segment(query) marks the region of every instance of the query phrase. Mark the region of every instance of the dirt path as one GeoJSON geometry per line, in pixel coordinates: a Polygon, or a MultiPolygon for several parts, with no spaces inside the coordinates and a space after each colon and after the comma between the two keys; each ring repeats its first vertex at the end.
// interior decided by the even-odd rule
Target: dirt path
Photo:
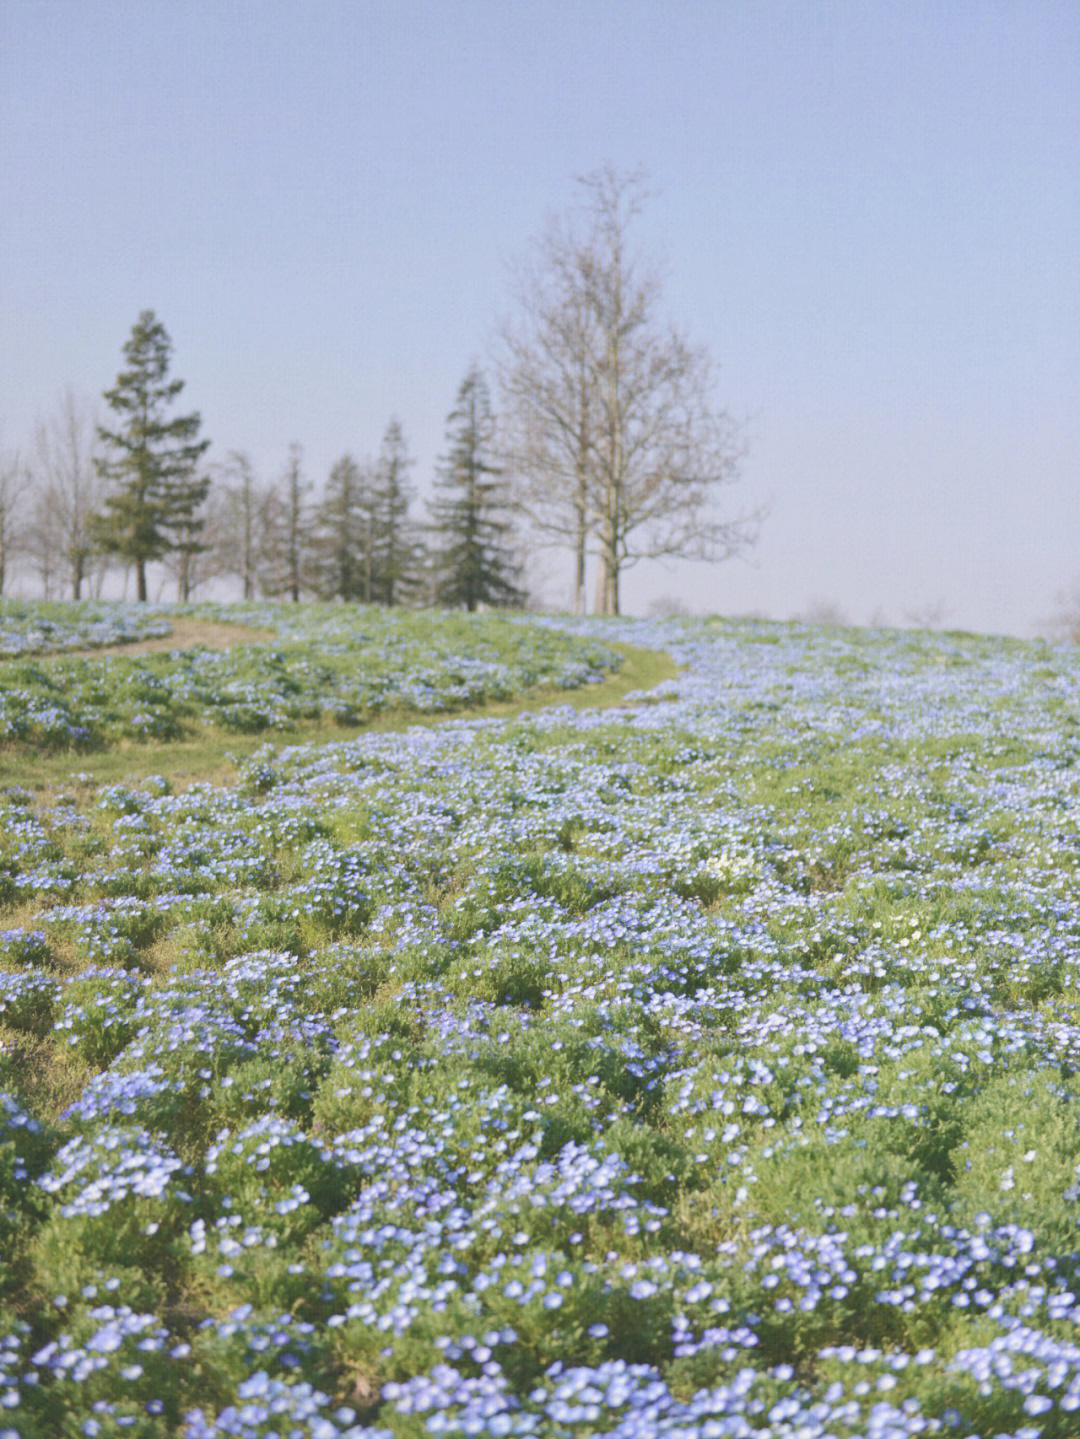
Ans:
{"type": "Polygon", "coordinates": [[[178,617],[171,622],[172,628],[169,635],[104,646],[58,652],[66,656],[89,658],[114,654],[133,654],[191,648],[197,645],[213,650],[223,651],[237,645],[272,641],[275,637],[274,631],[239,625],[216,623],[178,617]]]}

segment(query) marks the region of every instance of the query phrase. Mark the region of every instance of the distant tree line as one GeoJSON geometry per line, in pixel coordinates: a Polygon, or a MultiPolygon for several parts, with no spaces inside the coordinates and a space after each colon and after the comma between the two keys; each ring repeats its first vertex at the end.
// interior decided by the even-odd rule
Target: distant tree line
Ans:
{"type": "Polygon", "coordinates": [[[574,610],[585,611],[587,563],[596,569],[596,612],[619,614],[623,571],[645,558],[725,559],[754,544],[764,509],[732,516],[717,505],[722,490],[739,476],[741,453],[736,427],[715,402],[710,356],[661,319],[659,272],[632,247],[632,227],[645,199],[643,176],[604,168],[580,180],[582,204],[550,224],[518,271],[515,314],[501,328],[495,361],[502,421],[498,426],[484,373],[472,365],[447,418],[445,450],[434,477],[434,495],[419,516],[410,455],[400,420],[390,420],[375,460],[341,454],[317,494],[295,443],[278,478],[266,481],[241,450],[208,467],[200,414],[175,412],[184,382],[170,376],[171,342],[153,311],[143,311],[123,348],[125,365],[104,397],[109,421],[97,424],[70,393],[37,432],[29,453],[6,456],[0,464],[0,594],[16,557],[33,566],[45,596],[98,594],[109,568],[134,576],[137,599],[148,597],[148,565],[163,565],[181,601],[212,580],[238,581],[243,597],[316,598],[387,605],[437,604],[468,609],[524,605],[522,544],[554,544],[572,555],[574,610]]]}
{"type": "Polygon", "coordinates": [[[39,426],[31,454],[7,456],[0,470],[0,595],[15,556],[30,560],[46,598],[98,596],[110,566],[134,574],[137,600],[148,599],[148,567],[159,562],[175,581],[177,600],[188,601],[199,586],[221,578],[238,580],[243,598],[322,599],[386,605],[441,605],[460,608],[519,607],[526,602],[511,506],[496,455],[495,428],[486,381],[477,366],[469,370],[447,422],[447,452],[436,473],[436,496],[422,519],[416,515],[411,459],[401,423],[391,419],[376,460],[360,462],[347,452],[334,463],[319,496],[304,472],[301,446],[293,444],[279,479],[263,482],[245,453],[232,450],[218,467],[203,465],[210,440],[199,437],[201,415],[171,413],[184,383],[168,376],[172,344],[153,311],[144,311],[123,348],[126,364],[104,397],[114,419],[108,425],[96,423],[69,391],[53,417],[39,426]]]}

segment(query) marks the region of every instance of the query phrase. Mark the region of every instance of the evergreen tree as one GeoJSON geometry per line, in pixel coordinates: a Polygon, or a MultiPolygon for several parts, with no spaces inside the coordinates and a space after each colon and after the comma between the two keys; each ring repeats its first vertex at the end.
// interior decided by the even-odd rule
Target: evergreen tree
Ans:
{"type": "Polygon", "coordinates": [[[414,494],[408,473],[414,461],[409,457],[400,421],[392,419],[385,434],[377,467],[375,496],[377,523],[374,598],[386,605],[393,606],[413,597],[417,590],[418,553],[416,544],[409,534],[408,513],[414,494]]]}
{"type": "Polygon", "coordinates": [[[514,607],[524,604],[525,594],[517,585],[521,567],[515,564],[511,540],[510,509],[501,480],[501,472],[492,462],[496,429],[487,386],[480,370],[474,365],[464,380],[447,423],[448,454],[441,462],[436,483],[438,494],[432,506],[432,523],[439,537],[439,603],[474,612],[479,606],[514,607]]]}
{"type": "Polygon", "coordinates": [[[168,494],[168,506],[163,519],[163,526],[169,542],[167,564],[177,579],[177,598],[182,603],[188,603],[197,578],[205,578],[205,574],[200,574],[199,558],[209,549],[203,538],[206,521],[205,516],[201,511],[209,493],[210,477],[205,474],[180,481],[172,486],[168,494]]]}
{"type": "Polygon", "coordinates": [[[117,429],[98,428],[99,438],[109,447],[106,457],[95,462],[102,478],[114,487],[93,526],[95,540],[102,550],[136,567],[138,600],[147,600],[146,566],[178,547],[198,545],[196,511],[205,498],[208,481],[195,480],[197,464],[211,442],[196,438],[201,424],[199,412],[167,418],[167,410],[183,388],[184,381],[167,379],[172,345],[166,331],[150,309],[141,313],[123,350],[128,367],[121,371],[113,388],[105,392],[105,400],[117,417],[117,429]]]}
{"type": "Polygon", "coordinates": [[[377,501],[369,468],[361,466],[347,453],[337,461],[331,470],[317,517],[315,541],[314,586],[321,597],[371,603],[375,586],[376,556],[377,501]]]}

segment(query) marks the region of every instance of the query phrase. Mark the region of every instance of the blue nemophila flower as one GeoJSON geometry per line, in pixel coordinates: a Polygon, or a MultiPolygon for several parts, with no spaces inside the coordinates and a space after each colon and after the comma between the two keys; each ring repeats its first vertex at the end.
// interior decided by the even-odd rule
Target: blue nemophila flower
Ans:
{"type": "Polygon", "coordinates": [[[258,1370],[236,1388],[236,1401],[211,1416],[204,1410],[192,1410],[186,1415],[181,1432],[183,1439],[264,1439],[283,1434],[310,1435],[312,1439],[393,1439],[388,1430],[355,1423],[355,1411],[349,1407],[337,1404],[324,1393],[304,1382],[288,1383],[258,1370]]]}
{"type": "Polygon", "coordinates": [[[98,1128],[92,1135],[71,1139],[59,1150],[49,1172],[39,1179],[41,1187],[60,1200],[60,1213],[65,1217],[104,1215],[115,1205],[129,1198],[159,1199],[177,1192],[172,1179],[186,1170],[181,1160],[141,1129],[108,1125],[98,1128]]]}
{"type": "MultiPolygon", "coordinates": [[[[278,629],[279,643],[254,655],[101,666],[94,725],[204,711],[220,726],[282,726],[301,713],[346,719],[396,704],[442,708],[556,668],[586,632],[666,646],[685,668],[677,681],[612,713],[555,708],[506,723],[489,718],[259,753],[234,786],[83,785],[55,804],[27,790],[0,795],[0,898],[20,908],[4,948],[0,1180],[6,1225],[19,1242],[16,1312],[35,1314],[34,1345],[14,1318],[0,1319],[7,1419],[37,1438],[63,1424],[195,1433],[343,1432],[363,1424],[496,1434],[1026,1434],[1070,1423],[1080,1392],[1069,1330],[1080,1318],[1078,1125],[1080,804],[1071,789],[1080,670],[1072,651],[951,636],[874,635],[716,620],[666,626],[498,621],[521,640],[513,666],[472,626],[468,645],[433,624],[426,653],[370,610],[296,614],[259,606],[229,612],[278,629]]],[[[66,690],[29,680],[2,695],[13,733],[58,733],[91,703],[74,668],[66,690]]],[[[595,672],[603,638],[580,663],[595,672]]]]}

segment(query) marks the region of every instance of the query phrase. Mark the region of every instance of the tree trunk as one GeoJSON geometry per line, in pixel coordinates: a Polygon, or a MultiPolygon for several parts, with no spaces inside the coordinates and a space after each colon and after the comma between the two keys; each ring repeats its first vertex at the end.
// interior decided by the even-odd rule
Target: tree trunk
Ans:
{"type": "Polygon", "coordinates": [[[600,553],[598,559],[598,568],[596,594],[596,612],[603,616],[618,616],[620,612],[619,589],[619,561],[614,525],[610,518],[605,515],[600,537],[600,553]]]}
{"type": "Polygon", "coordinates": [[[588,498],[590,425],[588,384],[583,358],[579,364],[579,402],[574,506],[576,531],[575,538],[576,558],[575,613],[581,614],[585,612],[586,552],[588,533],[588,498]]]}
{"type": "Polygon", "coordinates": [[[606,605],[605,614],[616,618],[620,613],[619,567],[617,562],[607,569],[607,582],[606,605]]]}
{"type": "Polygon", "coordinates": [[[137,601],[145,603],[148,597],[147,586],[146,566],[144,560],[140,559],[136,563],[137,589],[137,601]]]}

